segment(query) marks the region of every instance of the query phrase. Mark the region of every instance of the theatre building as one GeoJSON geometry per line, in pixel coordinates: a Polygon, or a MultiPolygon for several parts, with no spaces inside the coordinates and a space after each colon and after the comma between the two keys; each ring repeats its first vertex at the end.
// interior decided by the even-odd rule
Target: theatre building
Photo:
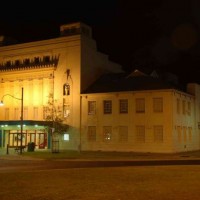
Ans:
{"type": "Polygon", "coordinates": [[[0,107],[0,148],[13,147],[22,145],[27,146],[30,142],[34,142],[36,149],[52,149],[52,136],[57,138],[56,141],[59,141],[59,150],[75,150],[80,149],[80,131],[81,115],[80,94],[102,74],[106,71],[115,72],[121,72],[121,66],[110,61],[107,55],[100,53],[97,49],[96,43],[92,36],[92,31],[90,27],[85,24],[79,22],[60,26],[60,35],[56,38],[41,41],[37,41],[25,43],[18,43],[6,42],[6,37],[1,36],[0,57],[0,98],[4,105],[0,107]]]}

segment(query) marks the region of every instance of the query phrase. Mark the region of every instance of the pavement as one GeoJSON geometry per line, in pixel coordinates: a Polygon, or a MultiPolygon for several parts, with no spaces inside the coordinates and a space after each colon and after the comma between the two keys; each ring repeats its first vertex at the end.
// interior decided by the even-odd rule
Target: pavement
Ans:
{"type": "MultiPolygon", "coordinates": [[[[158,160],[160,161],[173,160],[171,161],[180,160],[197,160],[197,164],[198,163],[200,162],[200,151],[193,151],[191,152],[171,153],[148,153],[128,152],[124,153],[122,152],[116,153],[118,152],[107,152],[109,153],[101,152],[84,152],[80,154],[80,157],[70,158],[64,158],[64,157],[52,159],[53,160],[57,160],[82,161],[138,161],[154,161],[158,160]]],[[[38,158],[33,156],[23,155],[20,154],[15,152],[14,149],[10,149],[8,153],[6,149],[0,149],[0,160],[4,159],[5,160],[45,160],[42,158],[38,158]]]]}
{"type": "MultiPolygon", "coordinates": [[[[96,160],[94,161],[107,160],[114,161],[118,160],[120,161],[125,160],[130,161],[149,160],[200,160],[200,151],[195,151],[191,152],[173,153],[162,154],[158,153],[136,153],[132,152],[128,153],[121,153],[117,154],[116,151],[113,157],[113,155],[108,153],[108,154],[95,153],[91,154],[83,153],[80,157],[72,158],[56,158],[54,159],[61,160],[80,160],[78,161],[85,160],[91,160],[89,161],[96,160]]],[[[33,156],[23,155],[22,155],[11,150],[9,150],[9,154],[6,153],[8,152],[4,149],[0,149],[0,159],[15,160],[44,160],[41,158],[37,158],[33,156]]]]}
{"type": "Polygon", "coordinates": [[[40,158],[33,158],[35,157],[21,155],[18,153],[13,150],[15,149],[9,149],[9,151],[8,153],[6,149],[0,149],[0,160],[44,160],[40,158]]]}

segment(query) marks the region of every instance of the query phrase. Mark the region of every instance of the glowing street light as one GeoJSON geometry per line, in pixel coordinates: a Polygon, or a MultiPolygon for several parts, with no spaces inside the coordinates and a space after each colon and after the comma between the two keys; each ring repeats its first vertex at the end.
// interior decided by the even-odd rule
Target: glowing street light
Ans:
{"type": "Polygon", "coordinates": [[[20,117],[21,123],[20,125],[21,129],[20,137],[21,135],[20,140],[20,154],[22,154],[22,151],[23,147],[22,149],[23,135],[23,88],[22,86],[21,98],[18,98],[12,95],[8,94],[3,95],[2,99],[1,100],[0,105],[3,106],[4,105],[3,100],[5,96],[9,96],[15,99],[20,100],[21,100],[21,119],[20,117]]]}

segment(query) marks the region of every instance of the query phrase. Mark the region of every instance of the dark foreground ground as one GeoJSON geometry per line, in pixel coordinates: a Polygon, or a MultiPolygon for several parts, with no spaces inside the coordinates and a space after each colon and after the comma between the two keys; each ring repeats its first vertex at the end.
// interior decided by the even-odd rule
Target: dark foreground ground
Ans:
{"type": "Polygon", "coordinates": [[[0,200],[76,200],[139,200],[189,200],[191,199],[196,200],[200,199],[200,151],[177,154],[165,154],[123,153],[109,152],[105,153],[101,152],[65,152],[53,154],[50,152],[25,152],[21,155],[13,153],[7,155],[1,151],[0,156],[0,200]]]}

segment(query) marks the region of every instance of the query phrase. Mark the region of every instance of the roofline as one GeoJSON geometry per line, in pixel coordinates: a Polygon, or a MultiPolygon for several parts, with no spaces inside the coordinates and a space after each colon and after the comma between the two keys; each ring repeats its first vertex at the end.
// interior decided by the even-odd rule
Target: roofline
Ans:
{"type": "Polygon", "coordinates": [[[137,93],[148,92],[152,92],[161,91],[166,92],[168,91],[180,93],[193,97],[196,96],[189,93],[176,89],[168,88],[170,89],[163,89],[147,90],[142,90],[126,91],[122,91],[108,92],[104,92],[88,93],[82,93],[81,96],[90,95],[96,95],[109,94],[124,93],[137,93]]]}

